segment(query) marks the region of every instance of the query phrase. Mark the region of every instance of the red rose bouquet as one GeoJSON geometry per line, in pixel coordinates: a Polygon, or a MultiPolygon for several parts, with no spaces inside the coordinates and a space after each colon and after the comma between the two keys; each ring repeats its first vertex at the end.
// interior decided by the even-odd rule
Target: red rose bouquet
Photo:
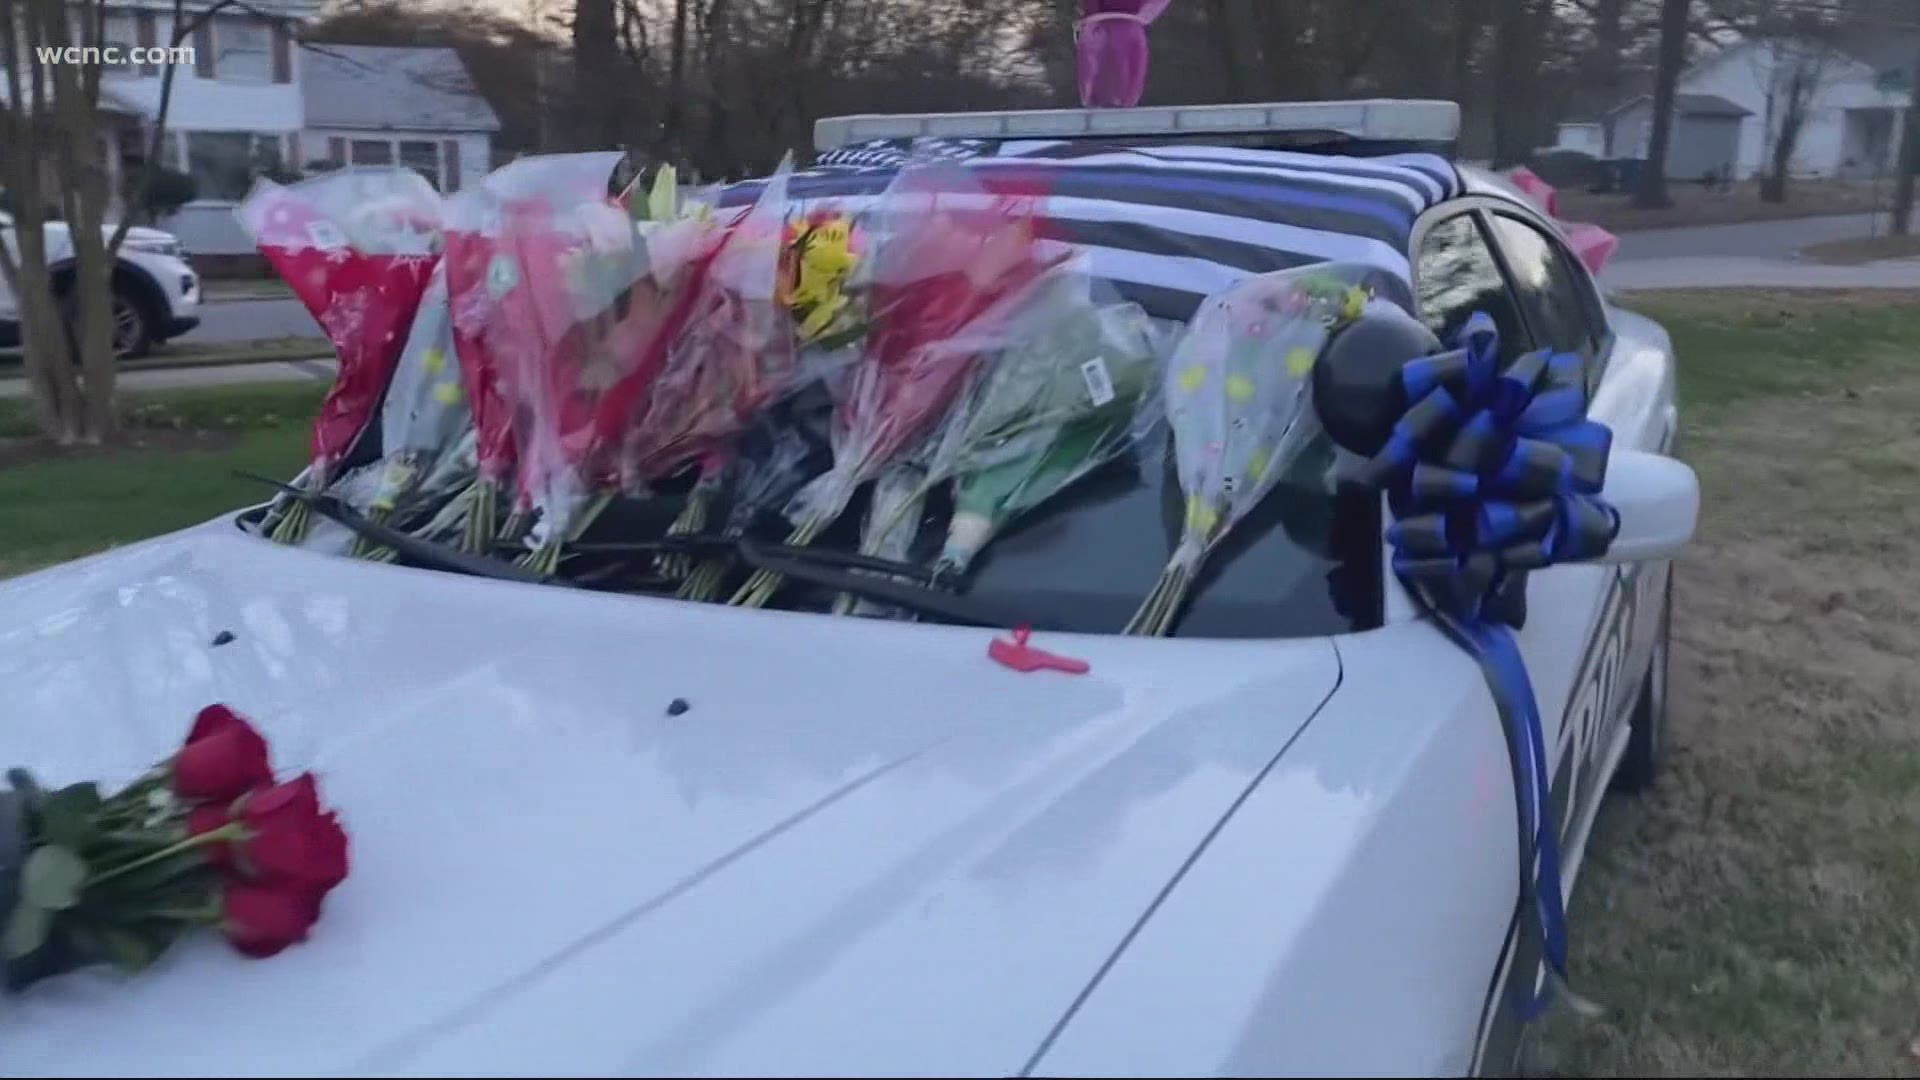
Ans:
{"type": "MultiPolygon", "coordinates": [[[[804,546],[841,515],[856,490],[920,444],[943,420],[982,355],[1004,347],[1007,321],[1032,283],[1069,254],[1067,248],[1039,240],[1036,225],[1037,191],[987,184],[957,166],[930,165],[904,168],[874,211],[884,226],[875,240],[866,292],[868,329],[861,356],[842,383],[833,428],[834,466],[807,486],[789,504],[788,515],[797,525],[788,543],[804,546]]],[[[733,598],[734,605],[761,606],[778,590],[779,575],[757,572],[733,598]]]]}
{"type": "Polygon", "coordinates": [[[8,990],[95,964],[112,964],[130,973],[145,968],[184,933],[195,927],[217,928],[245,956],[268,957],[306,938],[328,895],[348,874],[348,839],[335,814],[323,808],[311,773],[276,784],[265,739],[246,720],[222,704],[201,710],[180,751],[114,795],[103,797],[94,783],[80,783],[47,792],[20,768],[7,774],[12,790],[0,789],[0,973],[8,990]]]}
{"type": "MultiPolygon", "coordinates": [[[[669,535],[695,534],[706,527],[706,512],[743,433],[756,417],[818,372],[817,367],[802,368],[792,317],[779,295],[786,202],[786,169],[769,180],[757,202],[726,226],[710,265],[687,279],[688,314],[676,336],[666,342],[664,362],[647,387],[637,421],[627,435],[626,462],[630,473],[640,484],[652,484],[697,462],[700,475],[669,535]]],[[[682,559],[664,567],[682,577],[690,568],[682,559]]]]}
{"type": "MultiPolygon", "coordinates": [[[[424,178],[409,168],[346,169],[288,186],[260,179],[236,212],[263,254],[321,326],[338,355],[338,373],[315,420],[310,445],[311,463],[301,482],[306,490],[317,493],[332,483],[340,463],[373,416],[405,346],[407,332],[438,256],[441,224],[440,198],[424,178]]],[[[295,501],[273,529],[275,539],[291,544],[303,541],[310,521],[305,502],[295,501]]]]}
{"type": "MultiPolygon", "coordinates": [[[[526,565],[549,575],[556,569],[562,547],[604,507],[621,477],[619,454],[639,404],[665,360],[666,348],[687,324],[700,282],[718,249],[718,232],[697,221],[673,222],[642,237],[627,213],[601,192],[550,190],[502,200],[497,244],[489,267],[487,288],[492,304],[483,332],[484,347],[493,355],[502,395],[513,412],[520,499],[540,513],[526,565]]],[[[531,165],[578,169],[578,162],[564,157],[532,160],[531,165]]]]}
{"type": "Polygon", "coordinates": [[[510,482],[514,463],[512,414],[500,391],[498,369],[493,353],[486,347],[484,330],[492,308],[487,286],[487,272],[497,245],[497,221],[488,221],[490,201],[482,191],[461,192],[448,200],[444,261],[450,317],[450,335],[472,421],[475,438],[476,480],[461,500],[467,505],[464,549],[477,554],[489,551],[493,543],[498,498],[510,482]],[[489,234],[488,225],[493,224],[496,234],[489,234]]]}

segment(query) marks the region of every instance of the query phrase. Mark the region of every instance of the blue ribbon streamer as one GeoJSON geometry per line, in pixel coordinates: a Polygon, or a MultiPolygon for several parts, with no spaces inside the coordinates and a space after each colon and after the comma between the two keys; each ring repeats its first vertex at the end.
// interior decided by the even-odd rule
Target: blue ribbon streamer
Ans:
{"type": "Polygon", "coordinates": [[[1502,719],[1514,772],[1520,834],[1522,904],[1531,909],[1551,976],[1546,991],[1536,994],[1530,983],[1520,985],[1522,1019],[1539,1017],[1566,981],[1567,949],[1558,834],[1551,807],[1551,773],[1537,700],[1513,631],[1525,625],[1525,578],[1530,570],[1603,556],[1619,531],[1618,513],[1602,499],[1611,430],[1587,418],[1582,359],[1576,355],[1536,351],[1499,365],[1497,329],[1486,313],[1475,313],[1459,331],[1452,350],[1410,361],[1400,373],[1403,408],[1384,447],[1369,461],[1365,476],[1386,493],[1395,521],[1388,531],[1395,573],[1447,634],[1479,662],[1502,719]]]}

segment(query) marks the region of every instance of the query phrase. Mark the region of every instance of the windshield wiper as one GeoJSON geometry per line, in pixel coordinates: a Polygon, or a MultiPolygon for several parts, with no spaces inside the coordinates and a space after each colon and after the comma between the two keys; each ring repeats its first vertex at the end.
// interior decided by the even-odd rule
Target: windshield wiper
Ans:
{"type": "Polygon", "coordinates": [[[427,568],[498,580],[532,584],[549,584],[572,587],[570,583],[558,578],[545,578],[513,563],[483,555],[477,555],[420,538],[366,518],[333,495],[302,490],[273,479],[241,471],[237,475],[273,486],[290,497],[306,503],[311,510],[375,544],[390,548],[407,561],[427,568]]]}
{"type": "Polygon", "coordinates": [[[799,581],[966,625],[997,628],[1027,625],[1037,629],[1061,629],[1054,620],[1033,617],[996,602],[961,596],[922,584],[903,582],[822,564],[844,560],[848,567],[862,566],[887,575],[907,570],[907,576],[931,578],[927,570],[866,556],[764,544],[741,538],[735,546],[740,557],[754,569],[772,572],[799,581]]]}

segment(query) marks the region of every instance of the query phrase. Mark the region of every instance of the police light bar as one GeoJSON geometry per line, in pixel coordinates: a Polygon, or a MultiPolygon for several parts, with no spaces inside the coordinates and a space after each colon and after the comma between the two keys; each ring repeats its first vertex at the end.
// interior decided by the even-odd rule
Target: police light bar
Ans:
{"type": "Polygon", "coordinates": [[[818,153],[869,141],[926,137],[1006,139],[1177,139],[1193,137],[1278,135],[1285,133],[1325,133],[1358,141],[1454,143],[1460,127],[1460,109],[1453,101],[1376,99],[1366,100],[1101,109],[1073,109],[916,114],[868,114],[823,118],[816,122],[815,143],[818,153]]]}

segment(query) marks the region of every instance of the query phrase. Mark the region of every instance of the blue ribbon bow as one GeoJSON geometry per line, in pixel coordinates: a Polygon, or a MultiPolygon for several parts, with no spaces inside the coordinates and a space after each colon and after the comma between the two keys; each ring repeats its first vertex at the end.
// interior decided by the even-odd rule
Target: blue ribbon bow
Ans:
{"type": "MultiPolygon", "coordinates": [[[[1550,973],[1566,985],[1566,939],[1557,830],[1551,811],[1550,774],[1538,704],[1512,630],[1525,625],[1525,578],[1530,570],[1603,556],[1619,531],[1618,513],[1598,496],[1604,483],[1612,432],[1587,418],[1582,358],[1540,350],[1498,365],[1498,331],[1486,313],[1475,313],[1456,335],[1453,350],[1410,361],[1399,375],[1405,404],[1386,443],[1367,465],[1368,480],[1386,492],[1395,521],[1388,531],[1395,573],[1447,633],[1480,663],[1502,718],[1514,771],[1521,837],[1521,901],[1532,907],[1550,973]]],[[[1551,1000],[1528,985],[1519,1010],[1525,1020],[1538,1016],[1551,1000]]]]}

